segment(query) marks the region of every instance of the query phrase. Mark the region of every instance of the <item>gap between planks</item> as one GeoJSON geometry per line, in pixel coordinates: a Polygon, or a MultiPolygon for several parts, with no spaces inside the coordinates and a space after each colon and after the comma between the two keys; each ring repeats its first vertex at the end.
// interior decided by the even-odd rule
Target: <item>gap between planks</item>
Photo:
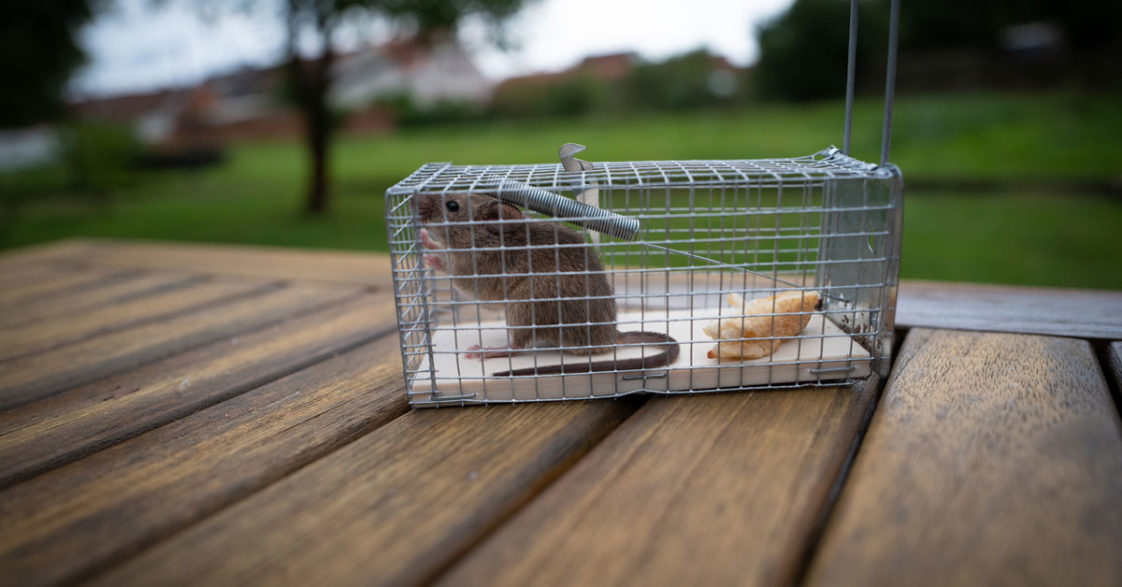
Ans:
{"type": "Polygon", "coordinates": [[[16,274],[33,268],[49,266],[71,266],[87,260],[94,251],[92,243],[82,239],[70,239],[62,241],[23,247],[0,253],[0,276],[16,274]]]}
{"type": "Polygon", "coordinates": [[[392,300],[389,296],[363,295],[347,303],[326,307],[259,330],[198,348],[113,377],[106,378],[0,414],[0,487],[9,485],[254,388],[396,330],[392,300]]]}
{"type": "Polygon", "coordinates": [[[401,378],[396,336],[387,335],[326,360],[13,487],[0,494],[0,524],[8,530],[0,536],[0,565],[26,585],[43,585],[91,579],[92,575],[251,495],[405,413],[408,408],[401,378]]]}
{"type": "Polygon", "coordinates": [[[244,245],[226,245],[128,240],[84,239],[73,244],[73,258],[99,267],[114,268],[174,269],[215,274],[230,274],[240,276],[379,287],[390,290],[391,278],[389,254],[336,250],[316,250],[244,245]]]}
{"type": "Polygon", "coordinates": [[[120,282],[61,295],[52,299],[30,301],[20,304],[18,312],[5,312],[0,315],[0,329],[9,329],[15,327],[23,327],[28,324],[72,316],[113,304],[121,304],[150,295],[192,285],[206,279],[205,275],[160,271],[147,271],[120,282]]]}
{"type": "Polygon", "coordinates": [[[326,584],[415,583],[432,574],[517,509],[633,412],[633,401],[595,401],[411,411],[231,507],[191,527],[99,576],[94,584],[114,585],[123,583],[234,584],[245,581],[326,584]]]}
{"type": "Polygon", "coordinates": [[[1038,336],[913,329],[909,334],[808,573],[807,584],[903,584],[920,578],[947,584],[1056,584],[1105,585],[1122,583],[1122,561],[1116,556],[1122,533],[1122,429],[1094,354],[1087,341],[1038,336]]]}
{"type": "Polygon", "coordinates": [[[876,385],[866,389],[826,388],[654,398],[552,486],[440,577],[441,585],[603,584],[786,584],[792,581],[863,421],[876,385]]]}
{"type": "Polygon", "coordinates": [[[150,291],[148,295],[129,297],[124,303],[112,303],[55,319],[0,329],[0,361],[38,353],[119,331],[195,312],[201,312],[241,298],[262,294],[278,287],[279,283],[254,280],[220,278],[209,280],[201,280],[183,287],[150,291]]]}
{"type": "Polygon", "coordinates": [[[140,273],[140,269],[100,268],[79,267],[72,269],[48,273],[26,282],[7,286],[0,290],[0,309],[6,313],[18,310],[21,304],[29,302],[40,302],[56,297],[85,290],[129,278],[140,273]]]}
{"type": "Polygon", "coordinates": [[[916,327],[1049,335],[1094,339],[1122,340],[1122,292],[1115,291],[962,283],[935,282],[916,280],[903,280],[900,286],[895,319],[898,328],[916,327]]]}
{"type": "Polygon", "coordinates": [[[283,287],[250,297],[242,297],[216,307],[180,315],[169,319],[107,334],[40,354],[27,356],[0,363],[0,408],[8,409],[47,397],[68,389],[230,336],[247,334],[274,323],[361,295],[358,291],[337,287],[296,285],[283,287]]]}
{"type": "Polygon", "coordinates": [[[1096,344],[1096,351],[1104,370],[1116,410],[1122,418],[1122,341],[1114,341],[1107,343],[1096,344]]]}

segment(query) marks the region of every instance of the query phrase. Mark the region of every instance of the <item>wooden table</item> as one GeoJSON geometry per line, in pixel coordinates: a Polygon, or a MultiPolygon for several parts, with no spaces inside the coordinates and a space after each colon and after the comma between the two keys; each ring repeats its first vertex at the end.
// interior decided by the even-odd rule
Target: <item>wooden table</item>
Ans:
{"type": "Polygon", "coordinates": [[[608,584],[1033,584],[1122,585],[1122,438],[1117,407],[1122,338],[1122,293],[908,282],[901,289],[898,322],[906,331],[892,375],[880,391],[875,386],[410,411],[404,396],[387,260],[384,256],[191,245],[71,241],[0,255],[0,583],[15,585],[68,583],[236,585],[250,583],[313,585],[442,583],[447,585],[608,584]]]}

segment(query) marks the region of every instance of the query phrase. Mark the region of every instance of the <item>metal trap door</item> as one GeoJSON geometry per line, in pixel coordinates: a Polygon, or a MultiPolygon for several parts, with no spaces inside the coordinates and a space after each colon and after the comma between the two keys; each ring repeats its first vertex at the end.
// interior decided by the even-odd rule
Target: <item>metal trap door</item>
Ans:
{"type": "Polygon", "coordinates": [[[899,169],[892,165],[879,167],[870,177],[838,179],[827,183],[822,215],[822,226],[815,286],[828,294],[823,303],[825,315],[841,329],[852,336],[873,355],[875,372],[887,378],[894,336],[893,327],[898,286],[902,223],[903,183],[899,169]]]}

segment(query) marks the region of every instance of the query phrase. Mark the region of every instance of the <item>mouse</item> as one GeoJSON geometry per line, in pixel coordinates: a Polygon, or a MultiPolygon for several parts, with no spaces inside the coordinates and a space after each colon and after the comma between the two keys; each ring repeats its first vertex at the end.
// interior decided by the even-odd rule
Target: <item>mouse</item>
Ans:
{"type": "Polygon", "coordinates": [[[602,264],[581,233],[559,223],[528,217],[516,206],[481,193],[448,193],[416,195],[416,214],[422,226],[420,235],[425,265],[450,276],[453,286],[467,297],[485,302],[504,302],[509,333],[509,347],[470,347],[465,357],[484,359],[512,356],[542,345],[560,347],[566,353],[584,356],[607,353],[620,344],[654,343],[663,345],[664,351],[648,356],[618,360],[579,362],[497,372],[493,376],[512,376],[647,369],[672,364],[681,352],[678,341],[663,333],[640,331],[619,332],[616,301],[602,264]]]}

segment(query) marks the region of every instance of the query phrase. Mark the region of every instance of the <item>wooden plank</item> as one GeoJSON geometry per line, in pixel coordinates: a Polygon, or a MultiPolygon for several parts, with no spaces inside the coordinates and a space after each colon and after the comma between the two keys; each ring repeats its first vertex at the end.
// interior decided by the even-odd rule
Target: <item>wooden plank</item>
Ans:
{"type": "Polygon", "coordinates": [[[21,270],[30,267],[35,267],[60,263],[68,264],[85,261],[93,252],[92,244],[88,241],[81,239],[70,239],[62,241],[23,247],[0,253],[0,275],[21,270]]]}
{"type": "Polygon", "coordinates": [[[576,402],[413,411],[222,512],[162,542],[96,579],[99,584],[261,584],[278,583],[324,585],[415,584],[432,575],[510,514],[618,424],[633,409],[633,402],[617,401],[576,402]]]}
{"type": "Polygon", "coordinates": [[[389,255],[346,251],[301,250],[254,246],[239,246],[151,242],[145,241],[99,241],[89,242],[98,252],[90,257],[90,262],[106,267],[175,269],[220,274],[386,287],[391,284],[389,255]]]}
{"type": "Polygon", "coordinates": [[[1114,402],[1117,410],[1122,414],[1122,341],[1111,342],[1105,351],[1106,359],[1106,363],[1105,367],[1107,376],[1111,382],[1111,388],[1114,402]]]}
{"type": "Polygon", "coordinates": [[[0,310],[5,313],[17,311],[19,305],[28,301],[42,300],[68,293],[75,292],[120,280],[136,273],[136,270],[127,270],[103,267],[96,268],[78,267],[48,274],[20,284],[7,286],[0,293],[0,310]]]}
{"type": "Polygon", "coordinates": [[[1006,334],[913,330],[909,334],[809,572],[809,584],[897,585],[921,580],[953,585],[1016,585],[1037,584],[1122,585],[1122,507],[1122,430],[1091,348],[1082,340],[1006,334]]]}
{"type": "Polygon", "coordinates": [[[0,409],[7,409],[155,360],[225,337],[245,333],[291,316],[336,303],[355,294],[355,289],[336,287],[299,285],[279,289],[253,296],[242,297],[225,304],[93,338],[47,352],[0,363],[0,409]]]}
{"type": "Polygon", "coordinates": [[[393,302],[391,296],[365,294],[347,303],[331,306],[237,338],[228,339],[65,392],[0,414],[0,487],[4,487],[126,439],[248,390],[360,343],[396,330],[393,302]]]}
{"type": "Polygon", "coordinates": [[[0,493],[0,566],[9,577],[18,577],[21,585],[45,585],[77,581],[256,491],[407,411],[395,334],[195,414],[0,493]]]}
{"type": "Polygon", "coordinates": [[[20,266],[0,272],[0,291],[5,291],[11,288],[23,286],[30,283],[35,283],[42,280],[56,278],[73,272],[79,265],[66,266],[59,264],[42,264],[40,265],[20,266]]]}
{"type": "Polygon", "coordinates": [[[159,292],[146,297],[129,299],[125,302],[88,310],[77,315],[69,314],[53,321],[27,324],[0,330],[0,361],[32,354],[59,346],[193,310],[264,290],[269,285],[261,280],[219,279],[196,283],[191,286],[159,292]]]}
{"type": "Polygon", "coordinates": [[[440,579],[446,585],[790,584],[794,579],[808,542],[870,406],[876,384],[855,388],[827,388],[654,399],[573,469],[440,579]]]}
{"type": "Polygon", "coordinates": [[[896,316],[897,327],[916,328],[920,327],[1055,335],[1083,338],[1122,339],[1122,292],[938,282],[907,280],[900,285],[896,316]]]}
{"type": "Polygon", "coordinates": [[[137,274],[118,281],[59,295],[45,300],[26,300],[10,311],[0,314],[0,328],[9,328],[63,315],[76,315],[109,304],[121,303],[141,297],[190,285],[205,278],[200,275],[172,272],[157,271],[137,274]]]}
{"type": "Polygon", "coordinates": [[[1115,375],[1117,381],[1122,380],[1122,341],[1115,341],[1110,344],[1109,349],[1109,365],[1115,375]]]}

